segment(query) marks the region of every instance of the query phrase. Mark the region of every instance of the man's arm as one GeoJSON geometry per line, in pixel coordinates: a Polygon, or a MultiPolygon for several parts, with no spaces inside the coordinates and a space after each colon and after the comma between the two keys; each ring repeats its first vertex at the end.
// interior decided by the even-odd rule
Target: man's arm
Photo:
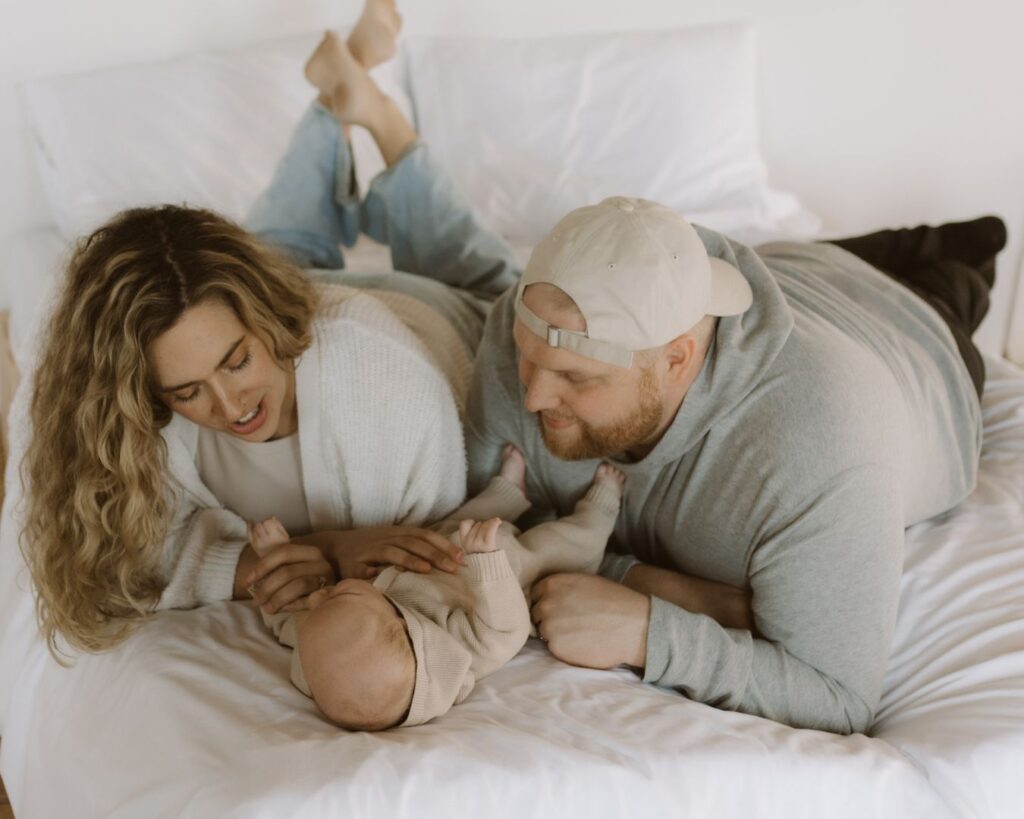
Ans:
{"type": "Polygon", "coordinates": [[[627,590],[613,591],[615,584],[603,578],[568,575],[551,576],[534,587],[534,621],[542,620],[552,653],[569,662],[603,668],[618,661],[636,665],[637,647],[624,639],[611,656],[602,626],[610,611],[618,611],[629,625],[615,633],[636,636],[644,625],[643,680],[675,688],[695,700],[724,708],[762,716],[795,726],[849,733],[867,729],[879,698],[896,615],[902,558],[903,524],[893,477],[881,469],[863,468],[843,473],[757,549],[750,568],[753,618],[761,638],[744,629],[725,628],[707,615],[694,613],[660,598],[627,590]],[[650,600],[646,617],[636,598],[650,600]],[[596,663],[591,660],[598,646],[604,653],[596,663]]]}
{"type": "Polygon", "coordinates": [[[706,615],[726,629],[739,629],[754,632],[755,628],[750,592],[733,586],[641,563],[637,563],[627,571],[622,581],[623,585],[640,593],[658,598],[693,613],[706,615]]]}

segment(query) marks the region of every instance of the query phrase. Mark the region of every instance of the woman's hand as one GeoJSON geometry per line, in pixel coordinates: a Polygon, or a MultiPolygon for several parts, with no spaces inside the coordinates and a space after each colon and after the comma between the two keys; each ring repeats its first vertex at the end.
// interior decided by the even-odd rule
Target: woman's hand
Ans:
{"type": "Polygon", "coordinates": [[[301,538],[307,542],[314,543],[325,551],[336,566],[341,578],[371,579],[390,565],[421,573],[429,573],[433,567],[453,574],[464,561],[463,551],[447,538],[429,529],[405,526],[383,526],[345,531],[322,532],[301,538]]]}
{"type": "Polygon", "coordinates": [[[286,543],[273,548],[257,562],[246,579],[249,592],[266,614],[295,611],[307,608],[307,595],[337,581],[335,570],[322,552],[317,546],[301,543],[286,543]]]}

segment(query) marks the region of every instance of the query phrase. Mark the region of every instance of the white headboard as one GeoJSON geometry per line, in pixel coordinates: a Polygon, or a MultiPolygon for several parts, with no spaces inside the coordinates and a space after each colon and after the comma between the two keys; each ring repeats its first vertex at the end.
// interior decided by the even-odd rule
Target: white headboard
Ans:
{"type": "MultiPolygon", "coordinates": [[[[864,0],[858,3],[824,3],[819,0],[722,0],[700,3],[653,0],[399,0],[408,31],[419,34],[527,36],[675,27],[714,22],[743,21],[758,31],[762,142],[773,184],[794,192],[825,221],[825,234],[837,235],[908,223],[940,221],[996,212],[1008,222],[1012,242],[1001,260],[992,312],[977,335],[981,347],[1024,361],[1024,287],[1017,287],[1024,228],[1024,107],[1019,103],[1024,64],[1019,38],[1024,26],[1024,6],[1000,0],[937,5],[933,0],[864,0]]],[[[351,22],[362,4],[356,0],[145,0],[53,0],[7,5],[0,36],[0,237],[51,221],[32,165],[29,133],[18,102],[15,84],[25,79],[155,59],[201,49],[220,49],[351,22]]]]}

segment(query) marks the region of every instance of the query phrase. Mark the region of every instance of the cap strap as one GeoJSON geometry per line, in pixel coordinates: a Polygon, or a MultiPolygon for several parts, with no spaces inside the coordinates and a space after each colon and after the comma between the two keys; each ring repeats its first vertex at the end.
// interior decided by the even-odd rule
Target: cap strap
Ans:
{"type": "Polygon", "coordinates": [[[632,365],[633,353],[619,346],[592,339],[583,332],[556,327],[549,324],[534,313],[523,303],[522,298],[518,296],[515,307],[517,317],[531,332],[545,340],[550,347],[566,349],[605,363],[628,369],[632,365]]]}

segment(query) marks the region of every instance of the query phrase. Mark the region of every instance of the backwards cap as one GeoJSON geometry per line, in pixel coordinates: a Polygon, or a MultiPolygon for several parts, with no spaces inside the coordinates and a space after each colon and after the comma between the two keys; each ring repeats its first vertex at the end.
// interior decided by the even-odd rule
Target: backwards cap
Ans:
{"type": "Polygon", "coordinates": [[[517,288],[515,308],[519,321],[551,346],[565,348],[594,359],[620,367],[631,367],[633,352],[662,345],[693,328],[705,315],[728,316],[744,313],[752,304],[752,291],[745,277],[729,263],[709,256],[695,229],[674,210],[646,199],[611,196],[600,203],[571,211],[534,250],[517,288]],[[573,299],[586,321],[587,331],[580,332],[551,326],[522,303],[526,286],[539,283],[553,284],[573,299]]]}

